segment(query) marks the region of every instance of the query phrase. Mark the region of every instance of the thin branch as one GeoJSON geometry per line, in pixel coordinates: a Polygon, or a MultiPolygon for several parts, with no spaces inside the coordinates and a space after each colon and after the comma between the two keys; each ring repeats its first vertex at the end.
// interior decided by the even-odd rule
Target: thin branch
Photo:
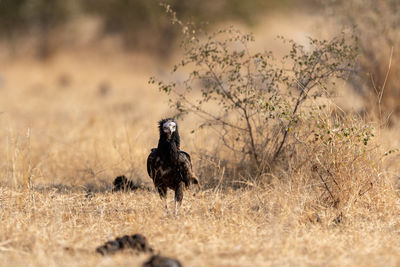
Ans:
{"type": "Polygon", "coordinates": [[[185,102],[191,107],[191,111],[192,111],[198,115],[200,117],[204,119],[208,119],[205,117],[200,115],[201,114],[203,114],[208,117],[209,120],[210,118],[221,123],[222,124],[241,131],[247,131],[247,129],[243,128],[240,127],[225,121],[218,117],[217,117],[206,111],[205,111],[188,100],[184,95],[179,93],[174,90],[171,91],[176,94],[179,98],[185,102]]]}
{"type": "MultiPolygon", "coordinates": [[[[274,155],[273,160],[277,160],[276,159],[280,153],[283,146],[286,141],[287,136],[291,126],[294,120],[294,116],[297,112],[297,110],[304,98],[303,97],[305,93],[307,86],[311,80],[309,78],[305,83],[304,85],[299,82],[299,84],[302,88],[301,92],[298,97],[294,108],[292,112],[291,118],[285,130],[284,135],[281,142],[280,143],[278,148],[274,155]]],[[[308,91],[311,90],[312,86],[311,88],[310,87],[308,91]]]]}
{"type": "Polygon", "coordinates": [[[247,124],[248,131],[251,143],[252,150],[254,159],[258,167],[260,165],[259,158],[258,160],[258,155],[255,144],[254,140],[252,127],[249,120],[249,117],[246,110],[244,110],[245,119],[247,124]]]}
{"type": "Polygon", "coordinates": [[[317,169],[316,172],[323,183],[325,187],[332,199],[334,203],[335,206],[337,202],[337,201],[330,190],[326,182],[323,178],[321,174],[320,174],[317,169]]]}
{"type": "Polygon", "coordinates": [[[389,73],[391,69],[392,60],[393,56],[393,47],[392,45],[391,52],[389,62],[388,68],[385,78],[384,83],[383,83],[379,98],[379,102],[380,104],[383,96],[383,94],[386,84],[389,74],[389,73]]]}

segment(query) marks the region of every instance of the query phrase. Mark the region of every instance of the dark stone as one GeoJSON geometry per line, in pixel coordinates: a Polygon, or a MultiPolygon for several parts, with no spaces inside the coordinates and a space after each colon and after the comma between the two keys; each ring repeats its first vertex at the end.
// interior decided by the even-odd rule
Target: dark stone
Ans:
{"type": "Polygon", "coordinates": [[[113,182],[113,187],[112,191],[114,192],[119,191],[134,191],[141,188],[140,186],[136,185],[133,181],[126,178],[127,177],[123,175],[115,178],[115,179],[113,182]]]}
{"type": "Polygon", "coordinates": [[[178,260],[158,255],[152,255],[143,265],[143,267],[182,267],[182,265],[178,260]]]}
{"type": "Polygon", "coordinates": [[[138,253],[144,253],[146,252],[153,253],[153,248],[149,244],[144,236],[140,234],[135,234],[131,236],[126,235],[121,237],[118,237],[114,240],[106,242],[105,244],[96,248],[96,252],[102,255],[114,254],[119,251],[126,250],[132,250],[138,253]]]}

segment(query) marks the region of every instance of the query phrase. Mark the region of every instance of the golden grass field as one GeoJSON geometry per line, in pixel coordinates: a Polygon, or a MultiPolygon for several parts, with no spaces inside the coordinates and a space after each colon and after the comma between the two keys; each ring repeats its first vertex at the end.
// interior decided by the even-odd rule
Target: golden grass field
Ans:
{"type": "MultiPolygon", "coordinates": [[[[400,205],[397,176],[399,166],[397,156],[381,159],[382,152],[399,146],[399,130],[382,128],[375,139],[371,162],[378,162],[381,166],[371,168],[378,173],[365,173],[362,167],[348,174],[362,178],[371,176],[379,180],[363,199],[350,201],[339,209],[327,208],[316,202],[306,171],[292,173],[281,171],[281,177],[272,177],[268,183],[250,183],[245,187],[238,189],[216,187],[186,192],[179,216],[168,215],[146,172],[145,164],[150,148],[155,147],[158,139],[157,121],[172,114],[168,107],[168,98],[146,83],[151,75],[167,76],[169,65],[138,54],[123,54],[108,49],[98,51],[84,50],[62,51],[46,62],[38,62],[28,57],[3,58],[0,67],[0,266],[139,266],[150,256],[124,253],[104,257],[95,253],[96,247],[113,238],[127,234],[141,233],[146,236],[155,250],[166,256],[177,258],[186,266],[400,266],[400,205]],[[151,189],[125,193],[111,193],[111,184],[114,178],[122,173],[151,189]],[[293,180],[280,178],[290,175],[298,175],[293,180]],[[343,215],[341,222],[334,223],[341,211],[343,215]]],[[[192,154],[195,172],[202,173],[198,150],[207,148],[212,150],[216,144],[207,131],[189,134],[196,124],[195,120],[179,121],[183,149],[192,154]]],[[[173,197],[171,192],[168,197],[171,209],[173,197]]],[[[200,177],[200,182],[211,177],[200,177]]]]}

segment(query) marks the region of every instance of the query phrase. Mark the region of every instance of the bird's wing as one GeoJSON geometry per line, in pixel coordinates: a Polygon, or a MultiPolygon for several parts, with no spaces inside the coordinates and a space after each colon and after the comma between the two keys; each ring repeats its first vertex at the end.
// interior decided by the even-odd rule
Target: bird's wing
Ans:
{"type": "Polygon", "coordinates": [[[182,181],[186,184],[184,185],[189,186],[191,184],[199,184],[198,180],[194,174],[192,170],[192,165],[190,156],[187,152],[183,151],[179,151],[179,162],[180,174],[182,181]]]}
{"type": "Polygon", "coordinates": [[[149,176],[153,179],[154,179],[154,175],[155,173],[154,171],[155,169],[157,149],[156,148],[152,148],[150,153],[147,159],[147,171],[149,176]]]}
{"type": "Polygon", "coordinates": [[[189,161],[187,162],[191,165],[189,166],[192,166],[191,162],[191,158],[189,154],[189,153],[186,152],[182,150],[179,150],[180,158],[182,158],[182,160],[184,160],[189,161]]]}

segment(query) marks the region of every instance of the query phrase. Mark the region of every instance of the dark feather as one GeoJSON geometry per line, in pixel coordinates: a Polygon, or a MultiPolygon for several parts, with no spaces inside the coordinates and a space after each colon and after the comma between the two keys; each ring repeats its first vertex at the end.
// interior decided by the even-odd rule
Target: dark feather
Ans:
{"type": "Polygon", "coordinates": [[[192,175],[192,165],[190,156],[187,152],[179,150],[177,160],[173,163],[163,160],[162,153],[163,151],[156,148],[153,148],[147,160],[147,169],[148,175],[152,178],[155,185],[163,184],[171,189],[175,189],[177,184],[181,181],[185,182],[185,186],[189,186],[192,180],[188,176],[192,175]]]}
{"type": "Polygon", "coordinates": [[[187,156],[187,158],[189,161],[191,165],[191,158],[189,154],[190,153],[188,153],[184,151],[180,150],[179,153],[182,153],[186,158],[187,156]]]}

